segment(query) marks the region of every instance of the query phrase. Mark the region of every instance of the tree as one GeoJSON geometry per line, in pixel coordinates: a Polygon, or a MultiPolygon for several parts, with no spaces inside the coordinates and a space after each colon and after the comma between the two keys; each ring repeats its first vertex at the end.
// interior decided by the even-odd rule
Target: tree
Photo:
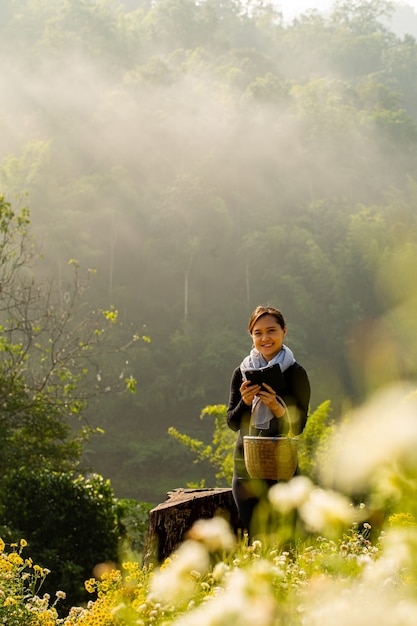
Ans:
{"type": "Polygon", "coordinates": [[[137,335],[127,338],[117,327],[118,311],[114,309],[86,311],[85,292],[88,285],[81,280],[77,261],[70,261],[70,274],[62,278],[56,290],[52,282],[39,282],[35,277],[36,252],[29,231],[29,213],[27,209],[16,210],[0,195],[0,435],[2,443],[0,451],[0,523],[3,535],[13,541],[17,536],[26,538],[41,564],[52,571],[44,590],[51,593],[60,588],[66,590],[68,606],[86,600],[84,580],[92,575],[94,567],[100,563],[116,561],[119,535],[129,536],[129,522],[123,520],[127,513],[126,507],[117,509],[111,483],[97,474],[87,477],[80,474],[81,454],[86,440],[94,431],[83,416],[89,400],[103,393],[120,393],[127,387],[134,391],[135,382],[127,370],[126,359],[137,335]]]}
{"type": "Polygon", "coordinates": [[[117,312],[114,308],[84,312],[83,298],[86,285],[81,282],[78,263],[71,261],[72,275],[55,289],[53,283],[40,284],[35,278],[34,271],[35,252],[29,234],[29,213],[26,208],[16,213],[1,195],[0,200],[0,398],[0,430],[3,444],[0,451],[0,471],[3,476],[14,468],[67,470],[78,466],[83,443],[92,430],[83,419],[83,411],[89,399],[101,393],[120,391],[127,385],[134,389],[134,381],[126,371],[119,381],[127,351],[137,337],[130,337],[124,346],[117,345],[110,331],[117,325],[117,312]],[[115,360],[111,368],[109,361],[103,368],[103,356],[114,352],[115,360]]]}
{"type": "Polygon", "coordinates": [[[348,28],[353,35],[366,34],[378,32],[386,32],[387,30],[383,23],[384,19],[389,18],[392,14],[394,10],[394,2],[386,0],[336,0],[335,7],[332,16],[332,20],[341,26],[348,28]]]}

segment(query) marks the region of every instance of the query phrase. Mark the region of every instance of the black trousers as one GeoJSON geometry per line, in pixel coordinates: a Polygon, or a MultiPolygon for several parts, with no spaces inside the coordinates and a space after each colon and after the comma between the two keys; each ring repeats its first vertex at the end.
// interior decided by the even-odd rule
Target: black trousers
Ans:
{"type": "Polygon", "coordinates": [[[234,475],[232,483],[232,490],[234,499],[238,509],[240,518],[245,531],[248,533],[250,537],[254,536],[263,524],[261,519],[255,521],[255,512],[261,517],[269,507],[268,500],[268,490],[277,482],[272,480],[258,480],[239,478],[234,475]],[[260,511],[262,506],[265,511],[260,511]]]}
{"type": "Polygon", "coordinates": [[[256,537],[271,537],[275,544],[279,544],[283,547],[290,549],[294,545],[298,516],[296,511],[283,515],[274,510],[268,499],[268,491],[278,481],[270,480],[258,480],[239,478],[235,475],[232,482],[232,488],[233,496],[237,506],[242,525],[251,541],[256,537]]]}

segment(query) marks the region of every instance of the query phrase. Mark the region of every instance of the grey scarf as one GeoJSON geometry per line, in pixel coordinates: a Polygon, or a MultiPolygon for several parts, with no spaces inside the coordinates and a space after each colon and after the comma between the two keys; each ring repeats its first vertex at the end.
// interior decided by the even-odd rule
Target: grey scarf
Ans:
{"type": "MultiPolygon", "coordinates": [[[[296,362],[293,353],[287,346],[283,345],[278,354],[268,363],[261,354],[254,347],[251,351],[249,355],[245,357],[240,366],[242,374],[244,380],[247,380],[245,374],[245,370],[254,368],[257,369],[270,365],[279,364],[283,372],[296,362]]],[[[252,425],[259,430],[265,430],[269,428],[270,422],[274,416],[271,410],[255,396],[252,406],[253,415],[252,416],[252,425]]]]}

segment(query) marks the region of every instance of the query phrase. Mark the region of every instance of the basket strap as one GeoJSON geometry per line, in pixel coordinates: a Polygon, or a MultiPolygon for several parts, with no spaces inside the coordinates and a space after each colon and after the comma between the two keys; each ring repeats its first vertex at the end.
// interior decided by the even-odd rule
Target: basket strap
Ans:
{"type": "Polygon", "coordinates": [[[252,422],[254,411],[256,407],[259,403],[261,401],[258,397],[253,407],[252,408],[250,416],[249,429],[248,428],[249,435],[251,434],[252,422]]]}
{"type": "MultiPolygon", "coordinates": [[[[277,396],[278,400],[278,402],[282,405],[285,410],[285,414],[283,414],[287,416],[289,426],[289,430],[287,434],[288,438],[292,438],[294,435],[292,431],[292,429],[290,417],[287,405],[281,396],[277,396]]],[[[251,411],[249,426],[249,435],[251,434],[252,422],[254,411],[259,402],[262,401],[258,397],[251,411]]]]}
{"type": "Polygon", "coordinates": [[[294,435],[292,431],[292,428],[290,416],[288,408],[284,400],[281,396],[277,396],[278,400],[285,410],[285,414],[287,417],[289,428],[289,430],[287,434],[288,438],[290,438],[294,437],[294,435]]]}

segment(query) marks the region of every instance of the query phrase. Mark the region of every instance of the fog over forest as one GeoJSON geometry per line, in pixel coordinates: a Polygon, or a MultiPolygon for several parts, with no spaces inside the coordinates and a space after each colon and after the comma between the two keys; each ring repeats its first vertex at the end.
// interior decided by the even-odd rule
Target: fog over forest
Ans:
{"type": "MultiPolygon", "coordinates": [[[[247,3],[230,0],[94,1],[36,3],[8,0],[0,10],[0,191],[11,203],[30,207],[32,228],[43,252],[42,277],[52,276],[63,292],[69,279],[68,260],[76,257],[82,268],[98,270],[87,298],[91,307],[114,305],[118,309],[122,339],[136,332],[150,336],[151,344],[139,343],[125,370],[139,381],[136,395],[106,395],[91,403],[87,420],[106,432],[89,443],[84,462],[112,481],[118,495],[158,502],[168,490],[205,479],[208,486],[215,480],[207,468],[193,465],[192,457],[167,435],[169,425],[210,442],[212,425],[198,418],[206,405],[227,403],[230,375],[252,345],[246,331],[248,314],[258,303],[270,303],[281,308],[288,322],[288,344],[309,373],[312,384],[312,411],[324,400],[332,401],[336,418],[381,385],[404,378],[415,379],[417,350],[415,320],[417,240],[417,43],[411,35],[398,35],[388,27],[389,2],[337,2],[328,17],[310,13],[286,24],[268,2],[247,3]]],[[[396,20],[413,18],[417,25],[417,13],[405,7],[396,11],[396,20]]]]}

